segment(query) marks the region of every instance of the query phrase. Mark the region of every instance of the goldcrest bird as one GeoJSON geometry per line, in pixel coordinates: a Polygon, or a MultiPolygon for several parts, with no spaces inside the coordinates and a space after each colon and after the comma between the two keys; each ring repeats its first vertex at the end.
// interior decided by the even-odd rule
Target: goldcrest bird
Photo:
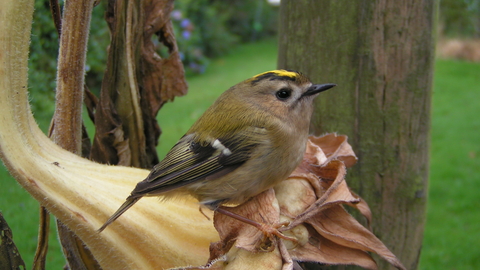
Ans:
{"type": "Polygon", "coordinates": [[[180,193],[187,193],[199,200],[200,204],[214,211],[224,204],[239,204],[268,189],[288,177],[301,161],[305,151],[311,117],[313,110],[313,101],[317,94],[335,86],[335,84],[312,84],[307,77],[295,71],[275,70],[259,74],[232,87],[222,94],[216,101],[196,122],[168,153],[164,159],[154,167],[146,179],[138,183],[125,202],[98,231],[103,230],[144,196],[173,196],[180,193]]]}

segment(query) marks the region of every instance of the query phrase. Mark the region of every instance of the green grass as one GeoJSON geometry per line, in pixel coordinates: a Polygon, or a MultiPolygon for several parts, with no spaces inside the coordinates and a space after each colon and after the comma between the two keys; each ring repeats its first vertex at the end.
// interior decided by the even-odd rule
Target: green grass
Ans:
{"type": "MultiPolygon", "coordinates": [[[[0,168],[0,181],[1,185],[0,192],[0,211],[9,225],[13,233],[13,239],[26,264],[26,269],[31,269],[31,267],[36,248],[39,217],[39,204],[11,177],[2,165],[0,168]]],[[[50,231],[49,252],[46,264],[46,269],[62,269],[64,262],[61,253],[61,249],[57,240],[56,231],[53,224],[50,231]]],[[[55,222],[52,217],[51,224],[55,222]]]]}
{"type": "MultiPolygon", "coordinates": [[[[423,250],[419,269],[480,269],[480,215],[477,209],[480,205],[478,193],[480,189],[480,100],[480,64],[440,60],[436,64],[436,72],[433,99],[430,188],[428,215],[423,250]]],[[[240,46],[235,52],[223,58],[212,61],[205,74],[188,78],[189,93],[164,106],[160,112],[158,119],[163,132],[158,149],[161,158],[210,104],[225,90],[234,84],[261,72],[275,68],[277,52],[274,40],[240,46]]],[[[0,209],[13,230],[14,238],[27,265],[30,270],[35,247],[38,218],[38,205],[4,170],[0,170],[0,209]]],[[[60,269],[63,265],[63,259],[53,231],[50,243],[52,247],[48,257],[47,269],[60,269]]]]}
{"type": "Polygon", "coordinates": [[[433,98],[430,174],[428,213],[420,269],[446,269],[450,270],[459,269],[480,269],[480,198],[479,194],[480,188],[480,64],[455,61],[439,60],[436,64],[435,80],[433,98]]]}

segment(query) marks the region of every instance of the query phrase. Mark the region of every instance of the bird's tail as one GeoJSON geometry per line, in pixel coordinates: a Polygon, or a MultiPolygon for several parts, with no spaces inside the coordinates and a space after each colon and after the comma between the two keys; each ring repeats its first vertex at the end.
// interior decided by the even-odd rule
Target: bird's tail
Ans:
{"type": "Polygon", "coordinates": [[[130,198],[130,197],[126,199],[126,200],[112,216],[97,230],[99,233],[101,232],[109,225],[113,222],[119,217],[126,211],[136,203],[141,197],[130,198]]]}

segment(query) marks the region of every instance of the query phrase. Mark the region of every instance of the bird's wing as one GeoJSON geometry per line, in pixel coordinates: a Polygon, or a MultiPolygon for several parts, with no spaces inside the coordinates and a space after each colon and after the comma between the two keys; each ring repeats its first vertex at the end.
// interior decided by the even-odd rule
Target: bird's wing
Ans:
{"type": "Polygon", "coordinates": [[[268,139],[266,130],[262,128],[248,127],[241,131],[237,131],[231,135],[209,141],[195,141],[195,134],[186,135],[173,147],[162,161],[153,168],[149,176],[143,181],[138,183],[136,187],[132,192],[131,198],[157,194],[178,188],[202,179],[212,180],[220,177],[234,170],[248,160],[256,147],[261,143],[268,139]]]}

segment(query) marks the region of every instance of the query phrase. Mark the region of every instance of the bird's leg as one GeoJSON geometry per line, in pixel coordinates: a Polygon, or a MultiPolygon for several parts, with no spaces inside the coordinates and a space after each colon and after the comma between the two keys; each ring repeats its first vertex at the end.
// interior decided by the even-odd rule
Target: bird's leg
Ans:
{"type": "Polygon", "coordinates": [[[289,222],[283,222],[272,225],[258,222],[247,218],[232,212],[220,207],[219,207],[214,210],[217,212],[230,217],[247,224],[254,226],[265,234],[265,236],[269,237],[273,235],[283,239],[295,242],[297,242],[297,238],[288,237],[281,233],[278,229],[289,224],[289,222]]]}
{"type": "Polygon", "coordinates": [[[210,221],[211,220],[210,217],[208,217],[204,211],[203,212],[202,205],[199,206],[199,211],[206,219],[210,221]]]}

